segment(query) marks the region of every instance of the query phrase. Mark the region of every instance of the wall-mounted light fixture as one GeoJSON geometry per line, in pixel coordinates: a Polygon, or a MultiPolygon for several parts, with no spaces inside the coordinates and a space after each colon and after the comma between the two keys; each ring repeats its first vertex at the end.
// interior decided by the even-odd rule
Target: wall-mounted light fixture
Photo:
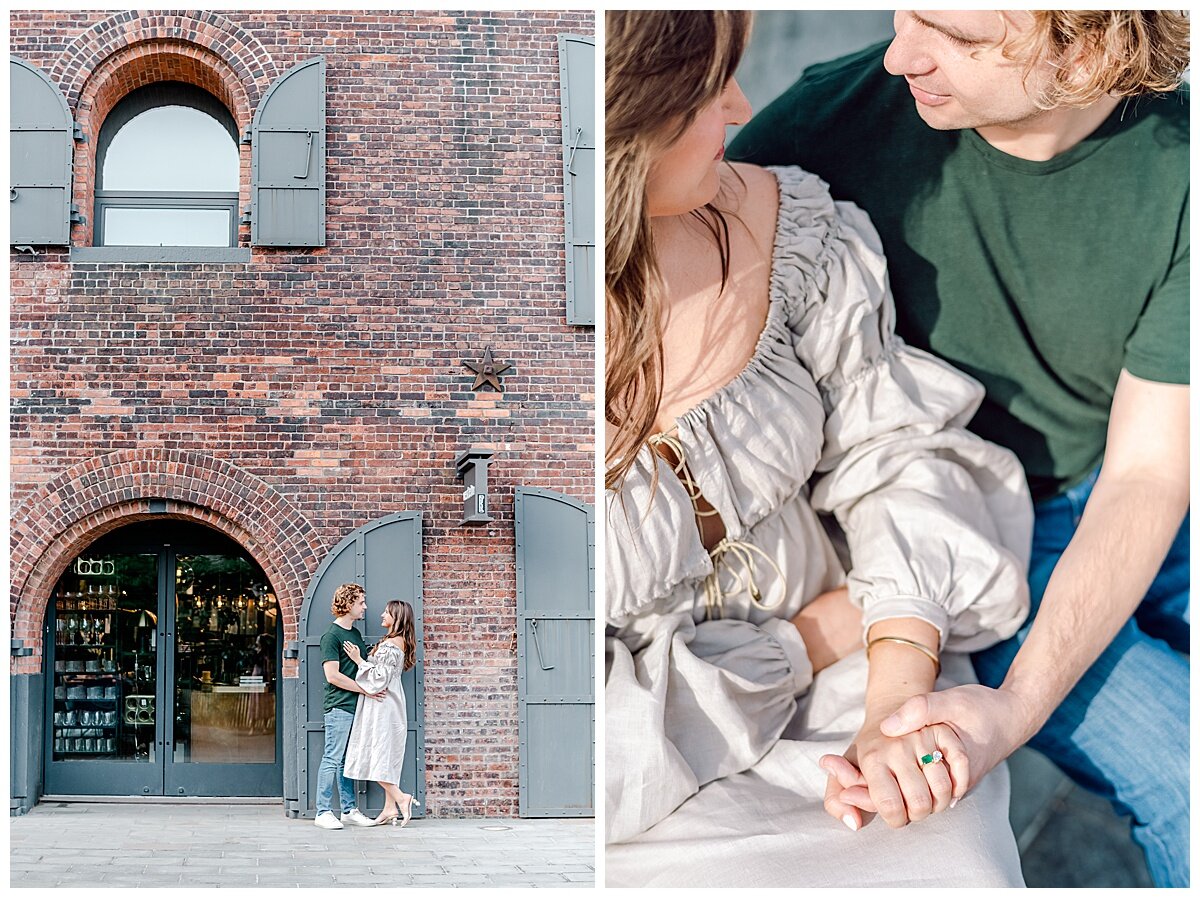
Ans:
{"type": "Polygon", "coordinates": [[[489,522],[493,520],[488,513],[487,468],[494,454],[493,451],[472,447],[456,456],[455,464],[457,477],[464,482],[463,503],[464,517],[462,523],[489,522]]]}

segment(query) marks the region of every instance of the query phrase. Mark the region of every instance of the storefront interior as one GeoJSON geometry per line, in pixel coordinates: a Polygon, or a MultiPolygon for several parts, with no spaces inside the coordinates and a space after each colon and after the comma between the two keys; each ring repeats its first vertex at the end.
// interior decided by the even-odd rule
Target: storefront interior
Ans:
{"type": "Polygon", "coordinates": [[[277,696],[281,625],[279,608],[267,577],[245,550],[223,534],[199,524],[180,521],[134,523],[103,536],[73,560],[55,588],[47,618],[46,688],[45,793],[51,795],[282,796],[282,757],[277,696]]]}

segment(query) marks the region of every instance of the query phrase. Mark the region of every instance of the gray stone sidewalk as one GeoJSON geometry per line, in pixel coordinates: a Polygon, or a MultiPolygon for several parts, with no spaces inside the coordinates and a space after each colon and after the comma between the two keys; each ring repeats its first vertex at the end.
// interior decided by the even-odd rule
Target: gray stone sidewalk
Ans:
{"type": "Polygon", "coordinates": [[[10,882],[12,887],[259,886],[263,887],[380,886],[593,886],[595,882],[595,827],[592,819],[414,819],[408,827],[347,828],[339,831],[320,830],[309,821],[285,818],[279,805],[195,805],[57,804],[50,801],[10,821],[10,882]]]}

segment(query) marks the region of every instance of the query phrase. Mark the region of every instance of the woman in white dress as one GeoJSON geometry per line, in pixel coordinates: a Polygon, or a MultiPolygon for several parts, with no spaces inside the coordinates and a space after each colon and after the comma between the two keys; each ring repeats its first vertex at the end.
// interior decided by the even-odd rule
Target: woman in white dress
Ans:
{"type": "Polygon", "coordinates": [[[406,826],[411,818],[413,805],[421,804],[413,795],[402,792],[399,786],[405,757],[408,726],[405,696],[401,682],[402,674],[415,665],[415,618],[411,604],[393,599],[388,602],[380,618],[386,634],[364,660],[356,644],[346,642],[343,649],[358,666],[356,681],[370,695],[386,690],[387,694],[382,701],[364,701],[365,696],[360,695],[345,756],[345,776],[350,779],[376,781],[386,795],[382,812],[374,821],[375,826],[388,823],[406,826]]]}
{"type": "Polygon", "coordinates": [[[1025,576],[1032,520],[1030,501],[1016,457],[964,430],[983,396],[981,386],[942,361],[904,345],[892,332],[893,308],[878,236],[861,210],[832,200],[823,181],[797,168],[766,169],[722,163],[725,127],[748,119],[749,107],[732,77],[749,29],[746,12],[607,12],[606,75],[606,885],[869,886],[1020,886],[1016,844],[1007,822],[1008,779],[1004,767],[972,783],[963,746],[950,726],[938,725],[897,739],[883,736],[878,725],[911,696],[972,679],[966,654],[1013,634],[1029,609],[1025,576]]]}

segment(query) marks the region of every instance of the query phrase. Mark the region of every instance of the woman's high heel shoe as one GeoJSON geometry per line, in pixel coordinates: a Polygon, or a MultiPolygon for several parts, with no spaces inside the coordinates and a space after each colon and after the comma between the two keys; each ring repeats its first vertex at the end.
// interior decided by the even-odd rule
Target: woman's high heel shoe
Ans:
{"type": "Polygon", "coordinates": [[[384,815],[382,812],[379,817],[375,818],[372,824],[374,826],[384,825],[387,824],[396,825],[400,818],[399,811],[384,815]]]}
{"type": "Polygon", "coordinates": [[[409,795],[408,800],[403,809],[403,816],[400,825],[403,829],[408,824],[412,816],[412,809],[413,805],[421,805],[420,801],[415,798],[415,795],[409,795]]]}

